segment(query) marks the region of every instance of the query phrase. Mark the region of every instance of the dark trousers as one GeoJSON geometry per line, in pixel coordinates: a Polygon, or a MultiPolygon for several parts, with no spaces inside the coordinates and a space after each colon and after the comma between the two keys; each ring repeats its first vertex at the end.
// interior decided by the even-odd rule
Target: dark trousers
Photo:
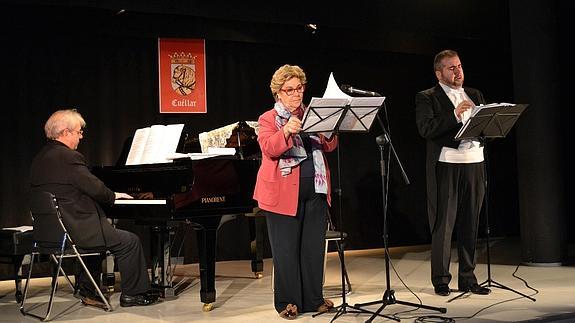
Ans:
{"type": "MultiPolygon", "coordinates": [[[[123,294],[134,295],[145,292],[150,289],[150,283],[148,274],[146,261],[140,240],[136,234],[123,230],[116,229],[120,238],[121,243],[107,248],[114,256],[121,276],[121,289],[123,294]]],[[[100,284],[100,276],[102,269],[102,259],[98,257],[89,257],[86,264],[95,280],[98,285],[100,284]]],[[[77,274],[77,282],[81,288],[92,290],[92,286],[87,276],[80,269],[77,274]]]]}
{"type": "Polygon", "coordinates": [[[454,164],[438,162],[436,169],[438,190],[437,219],[432,235],[431,268],[432,282],[434,286],[441,284],[449,284],[452,277],[449,271],[451,252],[451,241],[454,230],[456,235],[459,262],[458,273],[458,288],[467,287],[477,282],[474,272],[476,263],[475,254],[479,217],[485,193],[485,176],[484,163],[460,164],[454,164]]]}
{"type": "Polygon", "coordinates": [[[297,306],[299,312],[309,312],[316,311],[323,302],[323,267],[325,252],[325,235],[327,227],[327,215],[328,207],[325,195],[315,193],[314,188],[313,177],[301,178],[298,205],[298,211],[295,217],[278,214],[266,211],[266,218],[270,242],[272,250],[274,269],[274,306],[279,313],[290,303],[297,306]]]}

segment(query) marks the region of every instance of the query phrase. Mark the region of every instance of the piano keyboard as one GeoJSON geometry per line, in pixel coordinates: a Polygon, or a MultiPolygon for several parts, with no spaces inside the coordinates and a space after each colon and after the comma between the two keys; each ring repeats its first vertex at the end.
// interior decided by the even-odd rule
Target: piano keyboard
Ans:
{"type": "Polygon", "coordinates": [[[119,199],[114,201],[115,206],[116,205],[165,205],[167,204],[167,200],[163,199],[119,199]]]}

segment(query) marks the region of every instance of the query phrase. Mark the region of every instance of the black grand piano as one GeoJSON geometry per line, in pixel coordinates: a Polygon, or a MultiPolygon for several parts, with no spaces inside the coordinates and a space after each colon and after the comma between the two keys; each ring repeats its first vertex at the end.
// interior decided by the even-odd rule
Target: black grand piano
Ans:
{"type": "MultiPolygon", "coordinates": [[[[173,224],[183,220],[191,223],[197,234],[201,289],[200,296],[204,311],[210,311],[216,298],[215,281],[215,269],[217,230],[222,225],[240,215],[253,214],[256,203],[252,198],[259,161],[258,154],[253,152],[256,144],[256,134],[241,123],[232,133],[226,146],[236,148],[237,154],[230,156],[222,156],[193,160],[188,158],[176,160],[172,163],[95,167],[92,172],[114,191],[136,194],[146,192],[147,199],[117,200],[115,205],[107,210],[108,217],[115,219],[132,219],[141,224],[149,225],[151,229],[152,273],[152,283],[154,287],[160,289],[164,297],[175,296],[170,250],[173,224]]],[[[263,271],[262,232],[263,228],[262,219],[253,217],[250,221],[252,239],[252,270],[258,279],[263,271]]],[[[183,147],[198,139],[188,136],[182,136],[186,138],[183,147]]]]}

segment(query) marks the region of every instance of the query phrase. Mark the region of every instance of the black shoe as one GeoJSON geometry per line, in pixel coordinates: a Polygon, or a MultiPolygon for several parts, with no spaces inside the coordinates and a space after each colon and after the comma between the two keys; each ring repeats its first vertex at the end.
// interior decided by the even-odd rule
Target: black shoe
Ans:
{"type": "Polygon", "coordinates": [[[162,291],[158,289],[154,288],[152,288],[145,292],[145,294],[147,294],[149,296],[158,298],[162,297],[162,291]]]}
{"type": "Polygon", "coordinates": [[[145,306],[153,304],[159,302],[159,296],[155,295],[151,295],[146,292],[139,294],[133,296],[124,294],[122,293],[120,297],[120,306],[124,307],[139,306],[145,306]]]}
{"type": "Polygon", "coordinates": [[[446,284],[440,284],[434,287],[434,289],[436,294],[442,296],[449,296],[451,291],[450,290],[449,286],[446,284]]]}
{"type": "Polygon", "coordinates": [[[488,288],[480,286],[479,284],[475,283],[470,286],[461,288],[460,286],[459,291],[464,292],[470,292],[474,294],[482,295],[486,295],[490,294],[491,290],[488,288]]]}

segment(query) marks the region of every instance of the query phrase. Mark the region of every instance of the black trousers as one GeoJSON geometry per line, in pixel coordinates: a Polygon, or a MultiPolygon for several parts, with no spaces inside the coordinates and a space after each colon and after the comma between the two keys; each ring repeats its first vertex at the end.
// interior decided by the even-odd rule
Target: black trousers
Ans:
{"type": "Polygon", "coordinates": [[[274,305],[277,311],[281,312],[290,303],[297,306],[299,312],[315,312],[323,302],[323,268],[325,252],[325,235],[327,228],[327,215],[328,207],[325,194],[315,194],[313,177],[300,178],[300,186],[298,206],[298,211],[295,217],[278,214],[266,211],[266,219],[273,258],[274,268],[274,305]]]}
{"type": "MultiPolygon", "coordinates": [[[[148,291],[150,288],[150,282],[148,274],[146,260],[140,240],[136,234],[124,230],[116,229],[120,238],[121,243],[106,248],[114,255],[120,274],[120,281],[122,293],[128,295],[134,295],[148,291]]],[[[86,264],[97,284],[100,285],[100,275],[102,271],[102,259],[98,257],[89,257],[86,264]]],[[[84,288],[92,290],[92,286],[86,274],[81,270],[77,271],[76,281],[80,288],[84,288]]]]}
{"type": "Polygon", "coordinates": [[[456,164],[438,162],[436,169],[438,189],[437,220],[432,235],[431,266],[432,283],[435,287],[439,284],[449,284],[452,277],[449,271],[451,252],[451,242],[454,230],[456,235],[459,262],[458,273],[458,288],[467,287],[477,282],[474,272],[476,263],[475,254],[476,243],[480,213],[485,193],[485,176],[484,163],[456,164]]]}

